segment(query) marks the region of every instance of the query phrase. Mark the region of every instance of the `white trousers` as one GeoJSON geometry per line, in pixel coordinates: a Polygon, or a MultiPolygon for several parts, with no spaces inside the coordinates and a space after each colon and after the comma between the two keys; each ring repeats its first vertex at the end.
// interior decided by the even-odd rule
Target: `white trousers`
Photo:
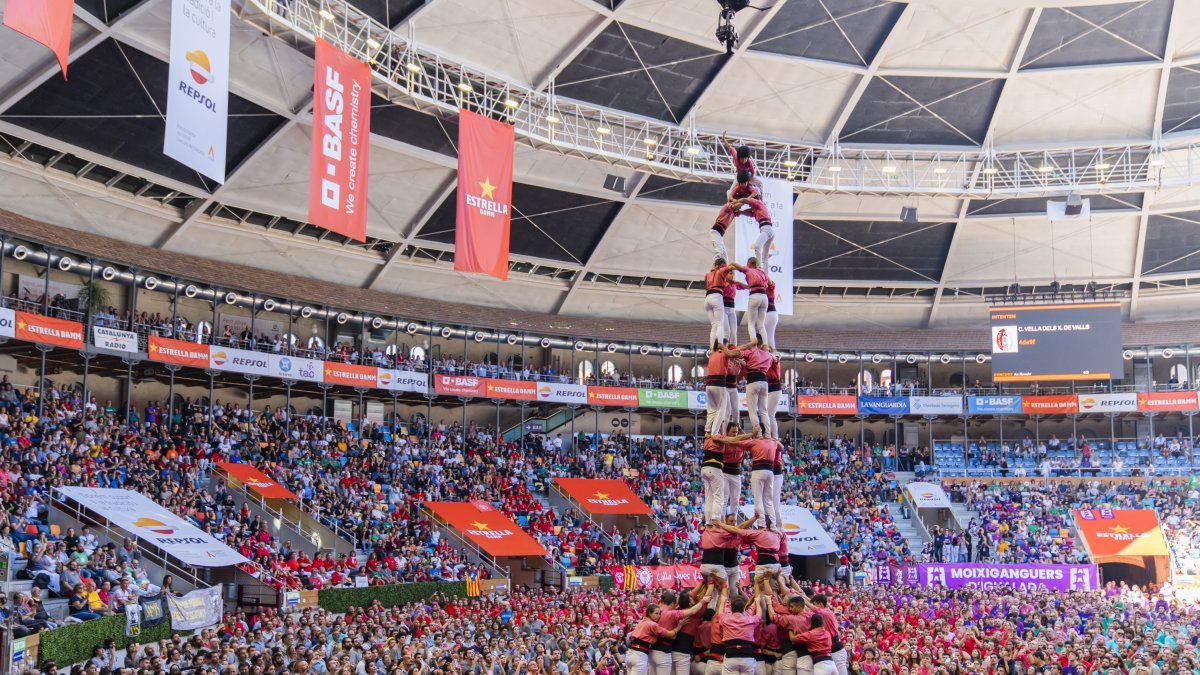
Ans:
{"type": "Polygon", "coordinates": [[[755,675],[756,665],[756,660],[752,657],[742,657],[738,658],[726,658],[723,664],[722,675],[755,675]]]}
{"type": "Polygon", "coordinates": [[[766,527],[768,523],[768,517],[771,521],[770,525],[778,525],[776,511],[773,507],[773,474],[771,470],[755,470],[750,473],[750,481],[754,503],[755,515],[759,519],[761,527],[766,527]]]}
{"type": "MultiPolygon", "coordinates": [[[[724,414],[723,425],[734,424],[740,424],[740,396],[736,387],[725,389],[726,395],[724,403],[724,414]]],[[[726,429],[721,429],[723,434],[726,429]]]]}
{"type": "Polygon", "coordinates": [[[848,655],[844,647],[836,652],[832,652],[831,656],[834,664],[839,675],[848,675],[848,655]]]}
{"type": "Polygon", "coordinates": [[[758,661],[756,664],[756,675],[774,675],[777,664],[770,664],[763,661],[758,661]]]}
{"type": "Polygon", "coordinates": [[[778,311],[768,311],[765,320],[766,342],[773,350],[776,346],[775,339],[775,333],[779,318],[778,311]]]}
{"type": "Polygon", "coordinates": [[[813,675],[814,669],[814,665],[812,657],[808,655],[803,656],[799,656],[797,662],[797,670],[796,668],[797,675],[813,675]]]}
{"type": "Polygon", "coordinates": [[[764,380],[756,382],[748,382],[746,386],[746,403],[752,427],[756,430],[761,430],[764,435],[769,435],[770,417],[767,412],[768,398],[768,383],[764,380]]]}
{"type": "Polygon", "coordinates": [[[672,675],[690,675],[691,657],[691,653],[677,652],[672,652],[672,662],[673,670],[672,675]]]}
{"type": "Polygon", "coordinates": [[[780,658],[775,665],[775,675],[796,675],[797,669],[797,664],[798,656],[793,649],[780,658]]]}
{"type": "Polygon", "coordinates": [[[703,500],[704,524],[723,520],[724,512],[726,505],[726,498],[725,493],[726,483],[723,471],[719,468],[711,466],[706,466],[701,468],[700,474],[704,493],[703,500]]]}
{"type": "Polygon", "coordinates": [[[703,664],[703,675],[721,675],[723,670],[723,662],[709,661],[703,664]]]}
{"type": "Polygon", "coordinates": [[[737,345],[739,342],[737,337],[738,321],[735,309],[732,307],[724,307],[725,321],[725,338],[727,343],[737,345]]]}
{"type": "Polygon", "coordinates": [[[768,299],[766,293],[752,293],[749,297],[746,314],[749,332],[752,340],[761,340],[764,344],[766,340],[765,322],[768,299]]]}
{"type": "Polygon", "coordinates": [[[725,342],[725,315],[723,303],[723,296],[715,293],[710,293],[705,296],[704,306],[710,325],[710,338],[707,346],[711,348],[715,341],[723,345],[725,342]]]}
{"type": "Polygon", "coordinates": [[[740,507],[740,501],[743,479],[742,474],[734,475],[726,473],[722,473],[725,483],[725,514],[737,514],[740,507]]]}
{"type": "Polygon", "coordinates": [[[770,437],[779,440],[780,438],[779,434],[777,414],[779,403],[781,396],[781,391],[768,391],[767,412],[770,422],[768,432],[770,437]]]}
{"type": "Polygon", "coordinates": [[[724,240],[724,235],[713,229],[710,230],[710,235],[714,256],[723,260],[730,261],[724,240]]]}
{"type": "Polygon", "coordinates": [[[664,652],[655,650],[650,652],[650,658],[654,673],[657,675],[672,675],[673,667],[672,652],[664,652]]]}
{"type": "Polygon", "coordinates": [[[722,386],[707,386],[705,390],[706,396],[706,419],[704,429],[706,435],[725,435],[725,421],[727,417],[726,403],[727,389],[722,386]]]}
{"type": "MultiPolygon", "coordinates": [[[[784,483],[785,474],[773,474],[772,479],[772,497],[773,517],[774,521],[777,526],[782,526],[781,505],[782,490],[784,483]]],[[[780,562],[786,564],[786,559],[780,562]]]]}
{"type": "Polygon", "coordinates": [[[813,667],[813,675],[838,675],[838,669],[834,662],[826,660],[815,663],[813,667]]]}
{"type": "Polygon", "coordinates": [[[650,671],[650,663],[649,654],[633,649],[629,649],[626,653],[626,666],[627,672],[631,675],[647,675],[650,671]]]}
{"type": "Polygon", "coordinates": [[[758,259],[760,267],[765,270],[770,270],[769,257],[774,238],[774,230],[773,225],[760,225],[758,237],[754,245],[755,254],[758,259]]]}

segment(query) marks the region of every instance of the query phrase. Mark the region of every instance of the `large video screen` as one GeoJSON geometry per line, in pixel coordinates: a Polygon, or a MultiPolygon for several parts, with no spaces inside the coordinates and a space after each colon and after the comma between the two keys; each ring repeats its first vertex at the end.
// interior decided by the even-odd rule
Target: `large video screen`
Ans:
{"type": "Polygon", "coordinates": [[[1069,380],[1099,380],[1123,377],[1120,303],[1092,303],[1085,304],[1034,305],[991,308],[990,313],[993,379],[998,382],[1069,380]]]}

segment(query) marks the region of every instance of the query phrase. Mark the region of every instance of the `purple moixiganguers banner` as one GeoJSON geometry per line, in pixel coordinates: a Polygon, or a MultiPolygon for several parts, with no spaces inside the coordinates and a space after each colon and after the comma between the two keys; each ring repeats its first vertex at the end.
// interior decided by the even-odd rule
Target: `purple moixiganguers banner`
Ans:
{"type": "Polygon", "coordinates": [[[990,588],[998,586],[1010,586],[1022,590],[1084,591],[1097,589],[1099,585],[1096,565],[1036,564],[1010,565],[971,563],[945,564],[937,563],[917,564],[920,587],[941,586],[949,588],[990,588]]]}

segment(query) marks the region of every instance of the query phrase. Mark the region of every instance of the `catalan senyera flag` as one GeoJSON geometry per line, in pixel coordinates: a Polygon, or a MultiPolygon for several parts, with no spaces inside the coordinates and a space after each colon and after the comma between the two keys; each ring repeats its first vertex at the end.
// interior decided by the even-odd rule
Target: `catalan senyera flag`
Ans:
{"type": "Polygon", "coordinates": [[[477,597],[481,595],[480,583],[478,577],[478,572],[470,571],[466,573],[465,583],[466,581],[466,591],[467,597],[477,597]]]}
{"type": "Polygon", "coordinates": [[[500,279],[507,279],[508,265],[514,146],[514,132],[512,126],[463,109],[460,113],[455,252],[455,271],[488,274],[500,279]]]}
{"type": "Polygon", "coordinates": [[[55,54],[64,78],[66,80],[71,37],[74,0],[8,0],[4,11],[3,24],[16,31],[46,46],[55,54]]]}
{"type": "Polygon", "coordinates": [[[623,585],[625,590],[636,591],[638,586],[637,577],[637,567],[633,565],[625,565],[623,568],[623,585]]]}

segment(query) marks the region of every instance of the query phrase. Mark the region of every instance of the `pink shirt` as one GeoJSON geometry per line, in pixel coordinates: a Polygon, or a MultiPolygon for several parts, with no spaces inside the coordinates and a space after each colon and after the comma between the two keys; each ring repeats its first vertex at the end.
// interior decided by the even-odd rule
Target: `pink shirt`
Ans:
{"type": "Polygon", "coordinates": [[[769,280],[768,274],[763,270],[759,268],[753,268],[747,267],[744,272],[746,283],[750,288],[751,291],[766,291],[769,280]]]}
{"type": "Polygon", "coordinates": [[[684,610],[678,609],[662,609],[658,623],[663,629],[669,631],[675,629],[679,624],[684,614],[684,610]]]}
{"type": "Polygon", "coordinates": [[[748,607],[744,613],[733,613],[728,604],[723,607],[721,614],[716,618],[716,622],[722,627],[723,635],[723,641],[727,643],[736,640],[752,643],[756,642],[755,632],[760,622],[752,606],[748,607]]]}
{"type": "Polygon", "coordinates": [[[645,616],[636,626],[631,635],[632,638],[651,644],[654,644],[660,636],[666,635],[670,629],[665,629],[659,624],[645,616]]]}
{"type": "Polygon", "coordinates": [[[774,362],[773,356],[768,351],[754,347],[750,347],[741,351],[741,356],[745,361],[747,368],[750,370],[766,374],[774,362]]]}
{"type": "Polygon", "coordinates": [[[741,541],[748,545],[752,545],[760,552],[771,555],[776,555],[779,545],[780,536],[776,533],[769,530],[758,529],[754,530],[747,530],[745,534],[741,536],[741,541]]]}
{"type": "Polygon", "coordinates": [[[773,439],[763,438],[746,441],[750,450],[752,462],[774,463],[777,454],[779,443],[773,439]]]}
{"type": "Polygon", "coordinates": [[[737,536],[723,529],[710,529],[706,528],[701,535],[701,540],[700,544],[702,549],[733,549],[738,547],[739,540],[737,536]]]}
{"type": "Polygon", "coordinates": [[[708,360],[706,376],[717,376],[724,377],[728,371],[728,358],[724,352],[720,351],[713,351],[708,360]]]}

